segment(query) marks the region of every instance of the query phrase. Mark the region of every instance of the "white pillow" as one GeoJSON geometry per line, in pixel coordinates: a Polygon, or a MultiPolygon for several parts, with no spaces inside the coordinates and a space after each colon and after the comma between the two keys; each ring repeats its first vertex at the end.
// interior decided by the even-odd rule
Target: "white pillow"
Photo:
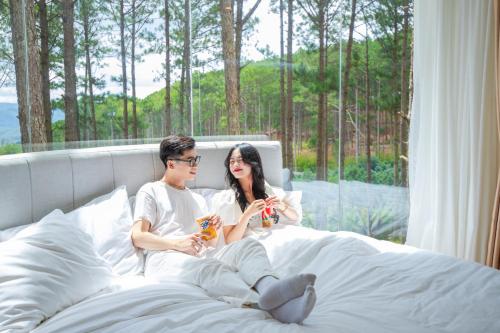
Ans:
{"type": "Polygon", "coordinates": [[[129,198],[129,204],[131,209],[132,215],[133,217],[133,213],[135,208],[136,197],[135,195],[130,197],[129,198]]]}
{"type": "Polygon", "coordinates": [[[206,201],[209,212],[214,213],[216,213],[212,210],[214,209],[213,204],[213,200],[212,200],[215,194],[219,193],[224,191],[225,190],[220,190],[208,188],[198,188],[196,189],[190,189],[195,193],[200,194],[205,200],[206,201]]]}
{"type": "Polygon", "coordinates": [[[112,280],[112,274],[109,265],[97,254],[93,248],[92,240],[84,233],[70,224],[65,215],[58,209],[43,218],[39,223],[32,225],[19,233],[13,238],[0,244],[0,326],[3,331],[29,331],[35,327],[42,321],[50,317],[60,310],[74,304],[108,286],[112,280]]]}
{"type": "Polygon", "coordinates": [[[285,217],[284,216],[284,221],[281,221],[281,223],[297,225],[300,226],[303,218],[303,212],[301,203],[302,195],[302,191],[294,190],[292,191],[285,191],[285,196],[283,199],[283,201],[293,208],[294,208],[298,216],[296,220],[292,220],[285,217]]]}
{"type": "Polygon", "coordinates": [[[28,225],[24,225],[13,227],[3,230],[0,231],[0,242],[6,241],[14,237],[16,234],[32,225],[33,224],[26,224],[28,225]]]}
{"type": "Polygon", "coordinates": [[[122,275],[131,274],[135,275],[143,272],[143,254],[141,250],[136,249],[133,245],[131,237],[131,230],[133,223],[132,215],[125,186],[121,186],[110,193],[99,197],[93,200],[84,206],[67,214],[68,218],[72,223],[76,223],[80,228],[92,237],[96,251],[111,265],[115,274],[122,275]]]}
{"type": "Polygon", "coordinates": [[[272,187],[273,191],[279,198],[296,211],[297,215],[297,219],[291,219],[287,217],[283,214],[280,215],[279,223],[292,225],[296,225],[300,226],[300,222],[302,221],[303,213],[301,203],[302,195],[302,191],[284,191],[283,189],[276,187],[272,187]]]}

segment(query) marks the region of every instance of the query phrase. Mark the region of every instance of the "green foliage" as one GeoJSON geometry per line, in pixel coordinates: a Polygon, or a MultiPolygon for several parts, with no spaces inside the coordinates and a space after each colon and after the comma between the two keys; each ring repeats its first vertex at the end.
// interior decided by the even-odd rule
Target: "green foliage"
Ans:
{"type": "Polygon", "coordinates": [[[59,120],[52,124],[53,141],[56,142],[64,142],[64,136],[65,128],[64,130],[65,124],[64,120],[59,120]]]}
{"type": "MultiPolygon", "coordinates": [[[[393,185],[394,175],[394,163],[392,155],[382,155],[379,157],[372,157],[371,162],[371,183],[378,184],[393,185]]],[[[305,181],[314,180],[316,176],[316,156],[314,152],[304,151],[296,157],[296,170],[294,173],[294,180],[298,180],[305,181]]],[[[366,182],[367,177],[366,158],[359,158],[357,162],[354,157],[348,157],[345,163],[344,180],[351,181],[357,181],[366,182]]],[[[336,161],[331,158],[329,159],[328,182],[338,182],[338,171],[336,161]]]]}
{"type": "Polygon", "coordinates": [[[316,156],[313,154],[301,154],[296,157],[296,170],[300,172],[304,172],[306,170],[312,170],[316,168],[316,156]]]}
{"type": "Polygon", "coordinates": [[[21,153],[22,153],[22,148],[21,144],[6,144],[8,145],[4,145],[0,146],[0,155],[14,154],[21,153]]]}
{"type": "Polygon", "coordinates": [[[400,234],[407,234],[403,232],[401,222],[398,218],[397,214],[390,209],[382,207],[375,209],[369,209],[358,207],[352,207],[352,208],[344,210],[343,223],[347,226],[349,230],[355,232],[380,239],[390,240],[393,239],[398,239],[402,241],[400,234]]]}

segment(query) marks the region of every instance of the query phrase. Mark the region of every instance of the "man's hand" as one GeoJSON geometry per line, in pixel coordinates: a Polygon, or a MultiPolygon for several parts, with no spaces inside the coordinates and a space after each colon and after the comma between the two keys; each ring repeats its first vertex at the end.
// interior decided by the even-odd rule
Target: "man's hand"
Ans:
{"type": "Polygon", "coordinates": [[[199,233],[194,233],[196,234],[191,234],[189,235],[185,238],[176,240],[176,243],[175,250],[181,252],[194,256],[197,256],[203,247],[203,242],[201,238],[201,234],[199,233]]]}

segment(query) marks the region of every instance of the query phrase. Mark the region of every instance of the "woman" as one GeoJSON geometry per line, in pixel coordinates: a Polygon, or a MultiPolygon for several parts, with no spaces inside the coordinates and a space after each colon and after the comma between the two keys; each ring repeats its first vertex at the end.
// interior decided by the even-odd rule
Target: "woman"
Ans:
{"type": "Polygon", "coordinates": [[[278,193],[265,181],[261,158],[256,148],[247,143],[240,143],[231,148],[225,160],[226,178],[231,188],[218,194],[214,199],[216,211],[220,214],[224,224],[223,232],[226,244],[238,241],[253,231],[263,228],[270,227],[284,217],[291,220],[298,220],[298,214],[296,210],[280,198],[284,193],[278,193]]]}

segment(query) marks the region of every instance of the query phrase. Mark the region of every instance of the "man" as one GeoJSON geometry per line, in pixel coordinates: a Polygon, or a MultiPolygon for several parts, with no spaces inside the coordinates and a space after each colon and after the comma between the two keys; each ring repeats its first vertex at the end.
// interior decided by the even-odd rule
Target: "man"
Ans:
{"type": "Polygon", "coordinates": [[[256,240],[249,238],[226,245],[217,246],[221,232],[221,221],[219,216],[208,214],[206,203],[201,196],[191,191],[185,186],[185,182],[195,178],[200,160],[196,153],[194,138],[172,135],[163,140],[160,146],[160,157],[165,167],[165,172],[161,180],[143,185],[137,194],[132,232],[132,239],[135,246],[146,250],[145,276],[161,281],[172,280],[179,280],[197,285],[203,289],[210,295],[228,301],[238,300],[238,304],[254,306],[267,311],[277,320],[287,323],[300,323],[308,316],[314,306],[316,299],[314,284],[316,276],[312,274],[300,274],[281,280],[275,277],[264,247],[256,240]],[[210,240],[202,239],[196,219],[206,215],[210,225],[217,230],[217,237],[210,240]]]}

